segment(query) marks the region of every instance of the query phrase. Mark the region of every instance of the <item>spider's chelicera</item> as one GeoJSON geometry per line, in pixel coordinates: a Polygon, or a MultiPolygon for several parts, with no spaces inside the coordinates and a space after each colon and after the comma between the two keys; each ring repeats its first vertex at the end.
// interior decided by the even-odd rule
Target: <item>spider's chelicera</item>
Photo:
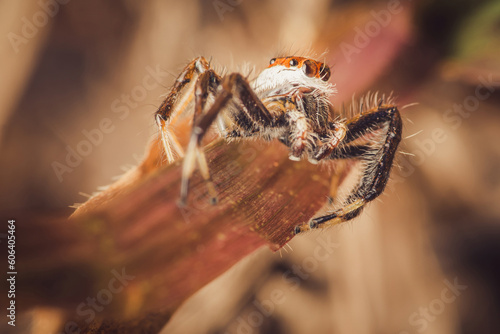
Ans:
{"type": "Polygon", "coordinates": [[[258,137],[268,140],[277,139],[289,148],[289,157],[293,160],[308,159],[312,164],[321,161],[344,159],[362,160],[362,176],[345,200],[342,207],[330,214],[314,218],[308,223],[295,227],[295,233],[348,221],[359,215],[364,206],[382,193],[386,185],[398,144],[401,140],[402,122],[397,108],[388,100],[373,98],[366,100],[371,106],[351,119],[344,120],[334,119],[335,113],[329,99],[336,89],[328,82],[331,72],[327,65],[309,58],[292,56],[273,58],[268,66],[251,83],[239,73],[233,73],[220,77],[210,66],[204,57],[199,57],[190,62],[177,79],[171,91],[156,113],[156,120],[159,127],[166,157],[169,162],[175,161],[175,154],[182,156],[182,149],[168,127],[170,122],[177,113],[184,111],[194,98],[193,129],[183,164],[181,191],[181,204],[186,202],[189,179],[197,165],[206,183],[212,200],[215,205],[217,195],[200,142],[214,121],[221,135],[226,138],[241,138],[258,137]],[[206,109],[207,101],[213,102],[206,109]]]}

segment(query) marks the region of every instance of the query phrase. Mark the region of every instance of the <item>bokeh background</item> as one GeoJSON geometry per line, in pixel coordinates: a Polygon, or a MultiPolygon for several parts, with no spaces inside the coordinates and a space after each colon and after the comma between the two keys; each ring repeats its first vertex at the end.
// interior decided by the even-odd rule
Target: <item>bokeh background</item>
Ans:
{"type": "MultiPolygon", "coordinates": [[[[216,68],[231,72],[254,66],[258,73],[274,55],[310,55],[326,62],[332,66],[332,79],[339,92],[331,101],[337,107],[369,91],[394,92],[405,122],[403,142],[388,190],[354,222],[297,237],[278,254],[262,248],[191,298],[177,312],[161,333],[500,333],[500,144],[500,1],[395,1],[275,0],[123,1],[0,1],[0,120],[0,210],[73,210],[69,208],[140,160],[147,142],[156,134],[153,115],[175,78],[189,60],[201,54],[210,59],[216,68]]],[[[38,309],[23,316],[15,330],[20,333],[57,333],[63,320],[60,310],[38,309]]]]}

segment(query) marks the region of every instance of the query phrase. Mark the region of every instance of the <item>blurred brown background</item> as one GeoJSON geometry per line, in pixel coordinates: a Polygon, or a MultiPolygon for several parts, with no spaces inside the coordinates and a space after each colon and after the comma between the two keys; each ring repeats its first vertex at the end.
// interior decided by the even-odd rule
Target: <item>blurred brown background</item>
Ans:
{"type": "MultiPolygon", "coordinates": [[[[400,107],[414,103],[419,104],[401,109],[405,121],[404,138],[392,180],[382,198],[369,206],[361,218],[347,224],[295,238],[281,254],[262,249],[199,292],[180,309],[161,333],[500,333],[500,200],[500,114],[500,1],[277,1],[224,0],[194,1],[44,1],[0,2],[0,31],[4,37],[0,45],[0,158],[1,210],[65,210],[71,213],[69,206],[93,192],[139,160],[149,139],[156,133],[152,116],[177,74],[191,58],[200,55],[211,58],[215,68],[239,72],[247,62],[259,72],[277,54],[308,54],[327,61],[332,67],[332,80],[340,92],[332,101],[336,107],[368,91],[394,92],[400,107]]],[[[40,309],[24,316],[15,331],[21,333],[57,333],[62,320],[59,310],[40,309]]]]}

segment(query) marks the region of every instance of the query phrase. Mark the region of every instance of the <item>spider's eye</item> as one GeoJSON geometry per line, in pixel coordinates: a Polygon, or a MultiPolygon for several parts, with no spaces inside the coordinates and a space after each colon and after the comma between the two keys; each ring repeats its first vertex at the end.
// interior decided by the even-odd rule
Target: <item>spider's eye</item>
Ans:
{"type": "Polygon", "coordinates": [[[328,65],[322,64],[321,68],[320,69],[320,78],[324,81],[328,81],[331,75],[331,73],[330,69],[328,65]]]}
{"type": "Polygon", "coordinates": [[[312,61],[311,60],[307,60],[305,61],[304,62],[302,68],[305,74],[309,77],[315,77],[317,73],[317,68],[316,64],[312,61]]]}
{"type": "Polygon", "coordinates": [[[269,64],[271,65],[275,63],[276,59],[277,58],[273,58],[271,59],[269,64]]]}
{"type": "Polygon", "coordinates": [[[290,65],[290,66],[294,67],[298,65],[298,61],[295,59],[291,59],[289,63],[290,65]]]}

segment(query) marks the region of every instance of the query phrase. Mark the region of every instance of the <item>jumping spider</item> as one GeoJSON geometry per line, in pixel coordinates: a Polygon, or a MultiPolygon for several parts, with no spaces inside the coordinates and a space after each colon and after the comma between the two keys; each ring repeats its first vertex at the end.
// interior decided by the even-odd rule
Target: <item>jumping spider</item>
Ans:
{"type": "Polygon", "coordinates": [[[362,176],[343,204],[342,208],[323,216],[314,218],[307,224],[298,225],[295,229],[295,233],[336,224],[352,219],[359,215],[364,206],[382,193],[387,183],[397,147],[401,139],[402,123],[398,109],[388,101],[374,97],[371,102],[372,108],[365,111],[361,106],[361,112],[351,119],[343,121],[333,119],[334,111],[329,98],[335,91],[334,86],[328,82],[331,72],[326,64],[308,58],[292,56],[271,59],[269,66],[250,82],[239,73],[232,73],[221,77],[211,67],[205,58],[199,57],[190,62],[177,79],[171,91],[156,113],[156,120],[159,127],[166,157],[169,162],[174,161],[174,152],[182,156],[182,150],[169,129],[169,123],[178,112],[183,112],[194,98],[193,128],[183,164],[181,190],[181,204],[186,202],[189,180],[197,164],[215,205],[217,193],[211,179],[207,163],[200,143],[210,126],[216,122],[220,134],[226,138],[237,137],[241,138],[260,137],[266,140],[277,139],[289,148],[289,157],[293,160],[307,159],[312,162],[340,159],[356,159],[362,161],[362,176]],[[204,108],[209,100],[213,101],[209,108],[204,108]]]}

